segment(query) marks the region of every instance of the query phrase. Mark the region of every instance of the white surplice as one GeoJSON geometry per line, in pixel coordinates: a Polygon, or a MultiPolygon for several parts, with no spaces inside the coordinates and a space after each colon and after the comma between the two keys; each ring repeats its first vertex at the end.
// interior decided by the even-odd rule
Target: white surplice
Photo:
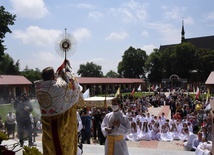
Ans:
{"type": "MultiPolygon", "coordinates": [[[[109,135],[114,136],[124,135],[124,139],[120,140],[121,141],[116,141],[114,144],[114,155],[129,155],[128,150],[127,144],[125,140],[125,138],[129,133],[130,135],[131,127],[130,123],[127,117],[120,111],[116,111],[118,112],[111,112],[107,114],[106,115],[103,120],[101,125],[101,129],[103,134],[105,137],[109,135]],[[113,128],[112,132],[110,133],[109,133],[105,130],[106,126],[107,128],[111,128],[113,126],[113,122],[116,120],[118,120],[120,121],[120,125],[117,129],[117,127],[113,128]]],[[[108,138],[106,138],[105,145],[105,155],[107,155],[108,151],[108,138]]]]}

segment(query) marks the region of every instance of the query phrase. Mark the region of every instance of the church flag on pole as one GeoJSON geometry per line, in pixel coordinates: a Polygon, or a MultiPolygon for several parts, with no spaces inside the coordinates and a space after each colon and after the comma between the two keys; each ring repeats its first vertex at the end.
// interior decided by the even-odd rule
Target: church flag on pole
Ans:
{"type": "Polygon", "coordinates": [[[200,95],[200,92],[199,87],[197,87],[195,99],[198,100],[200,95]]]}
{"type": "Polygon", "coordinates": [[[135,89],[134,87],[131,93],[131,96],[134,96],[135,90],[135,89]]]}
{"type": "Polygon", "coordinates": [[[114,97],[116,98],[116,97],[120,96],[120,88],[119,86],[117,91],[118,92],[116,92],[114,97]]]}
{"type": "Polygon", "coordinates": [[[140,84],[137,90],[141,92],[141,86],[140,84]]]}
{"type": "Polygon", "coordinates": [[[204,103],[208,104],[209,102],[210,95],[210,91],[208,87],[207,90],[206,102],[204,103]]]}
{"type": "Polygon", "coordinates": [[[90,96],[90,92],[89,88],[84,92],[83,97],[83,99],[89,98],[90,96]]]}

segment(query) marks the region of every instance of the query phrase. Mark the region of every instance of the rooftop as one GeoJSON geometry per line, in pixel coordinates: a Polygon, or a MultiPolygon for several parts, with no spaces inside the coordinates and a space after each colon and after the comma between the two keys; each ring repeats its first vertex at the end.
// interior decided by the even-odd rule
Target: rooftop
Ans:
{"type": "Polygon", "coordinates": [[[28,79],[23,76],[19,75],[0,75],[0,85],[30,85],[32,84],[28,79]]]}

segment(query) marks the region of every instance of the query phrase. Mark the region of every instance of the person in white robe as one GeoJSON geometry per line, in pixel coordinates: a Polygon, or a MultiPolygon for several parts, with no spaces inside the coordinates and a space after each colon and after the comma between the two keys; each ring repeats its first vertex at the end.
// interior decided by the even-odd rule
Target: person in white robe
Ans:
{"type": "Polygon", "coordinates": [[[187,122],[188,128],[190,132],[193,132],[193,127],[191,122],[187,122]]]}
{"type": "Polygon", "coordinates": [[[105,115],[101,125],[101,130],[104,136],[107,137],[105,143],[105,155],[129,155],[127,144],[125,140],[125,138],[129,133],[130,135],[131,127],[130,123],[128,119],[120,110],[120,104],[121,104],[119,99],[116,98],[112,100],[112,109],[113,111],[105,115]]]}
{"type": "Polygon", "coordinates": [[[200,143],[196,149],[195,152],[196,155],[211,155],[212,147],[212,141],[207,141],[209,142],[200,143]]]}
{"type": "Polygon", "coordinates": [[[141,120],[139,120],[143,123],[142,124],[147,120],[146,117],[145,113],[142,113],[141,116],[141,120]]]}
{"type": "Polygon", "coordinates": [[[155,122],[154,125],[151,126],[151,139],[154,140],[160,140],[160,127],[158,122],[155,122]]]}
{"type": "Polygon", "coordinates": [[[170,130],[173,140],[180,140],[181,139],[180,134],[175,121],[173,122],[172,122],[170,130]]]}
{"type": "Polygon", "coordinates": [[[165,123],[166,119],[165,114],[166,113],[162,112],[161,117],[162,122],[165,123]]]}
{"type": "Polygon", "coordinates": [[[151,117],[149,112],[148,112],[146,117],[148,121],[149,124],[152,120],[152,117],[151,117]]]}
{"type": "Polygon", "coordinates": [[[167,128],[166,124],[163,124],[161,127],[160,140],[163,141],[173,141],[173,139],[171,133],[169,131],[168,126],[167,128]]]}
{"type": "Polygon", "coordinates": [[[187,123],[182,123],[182,129],[180,126],[180,139],[184,141],[187,139],[188,139],[189,133],[187,134],[185,131],[187,127],[189,132],[189,129],[187,123]]]}
{"type": "Polygon", "coordinates": [[[138,134],[138,140],[143,140],[150,141],[151,139],[151,132],[148,125],[148,121],[146,119],[145,122],[143,124],[141,132],[138,134]]]}
{"type": "Polygon", "coordinates": [[[192,151],[194,149],[193,146],[193,142],[196,137],[197,139],[197,136],[193,133],[189,131],[188,127],[187,127],[183,129],[185,130],[184,131],[187,136],[183,143],[184,146],[187,151],[192,151]]]}
{"type": "Polygon", "coordinates": [[[140,133],[142,128],[142,123],[138,117],[136,121],[137,127],[137,133],[140,133]]]}
{"type": "Polygon", "coordinates": [[[165,124],[165,120],[162,119],[160,115],[158,118],[158,121],[161,127],[163,124],[165,124]]]}
{"type": "Polygon", "coordinates": [[[199,131],[197,135],[198,137],[193,140],[192,147],[194,149],[191,149],[195,151],[197,148],[199,144],[200,146],[200,143],[203,143],[202,133],[200,132],[199,131]]]}
{"type": "Polygon", "coordinates": [[[150,123],[148,123],[149,129],[152,130],[156,122],[152,119],[150,123]]]}
{"type": "Polygon", "coordinates": [[[133,118],[129,118],[129,120],[131,124],[131,133],[127,135],[127,137],[126,138],[131,141],[136,141],[138,137],[137,126],[136,122],[132,120],[134,119],[133,118]]]}

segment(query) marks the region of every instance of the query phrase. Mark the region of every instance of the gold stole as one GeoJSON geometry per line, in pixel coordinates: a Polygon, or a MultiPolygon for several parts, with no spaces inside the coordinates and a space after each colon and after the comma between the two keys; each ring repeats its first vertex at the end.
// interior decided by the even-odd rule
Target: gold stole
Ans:
{"type": "Polygon", "coordinates": [[[47,117],[43,116],[41,117],[42,121],[43,134],[42,138],[43,150],[43,154],[46,155],[76,155],[77,153],[77,144],[78,140],[77,131],[77,124],[76,109],[77,105],[75,104],[69,109],[65,112],[61,114],[54,116],[47,117]]]}
{"type": "Polygon", "coordinates": [[[123,139],[124,138],[123,135],[115,136],[113,136],[109,135],[108,137],[107,135],[108,141],[108,155],[114,155],[114,145],[116,141],[119,141],[123,139]]]}

